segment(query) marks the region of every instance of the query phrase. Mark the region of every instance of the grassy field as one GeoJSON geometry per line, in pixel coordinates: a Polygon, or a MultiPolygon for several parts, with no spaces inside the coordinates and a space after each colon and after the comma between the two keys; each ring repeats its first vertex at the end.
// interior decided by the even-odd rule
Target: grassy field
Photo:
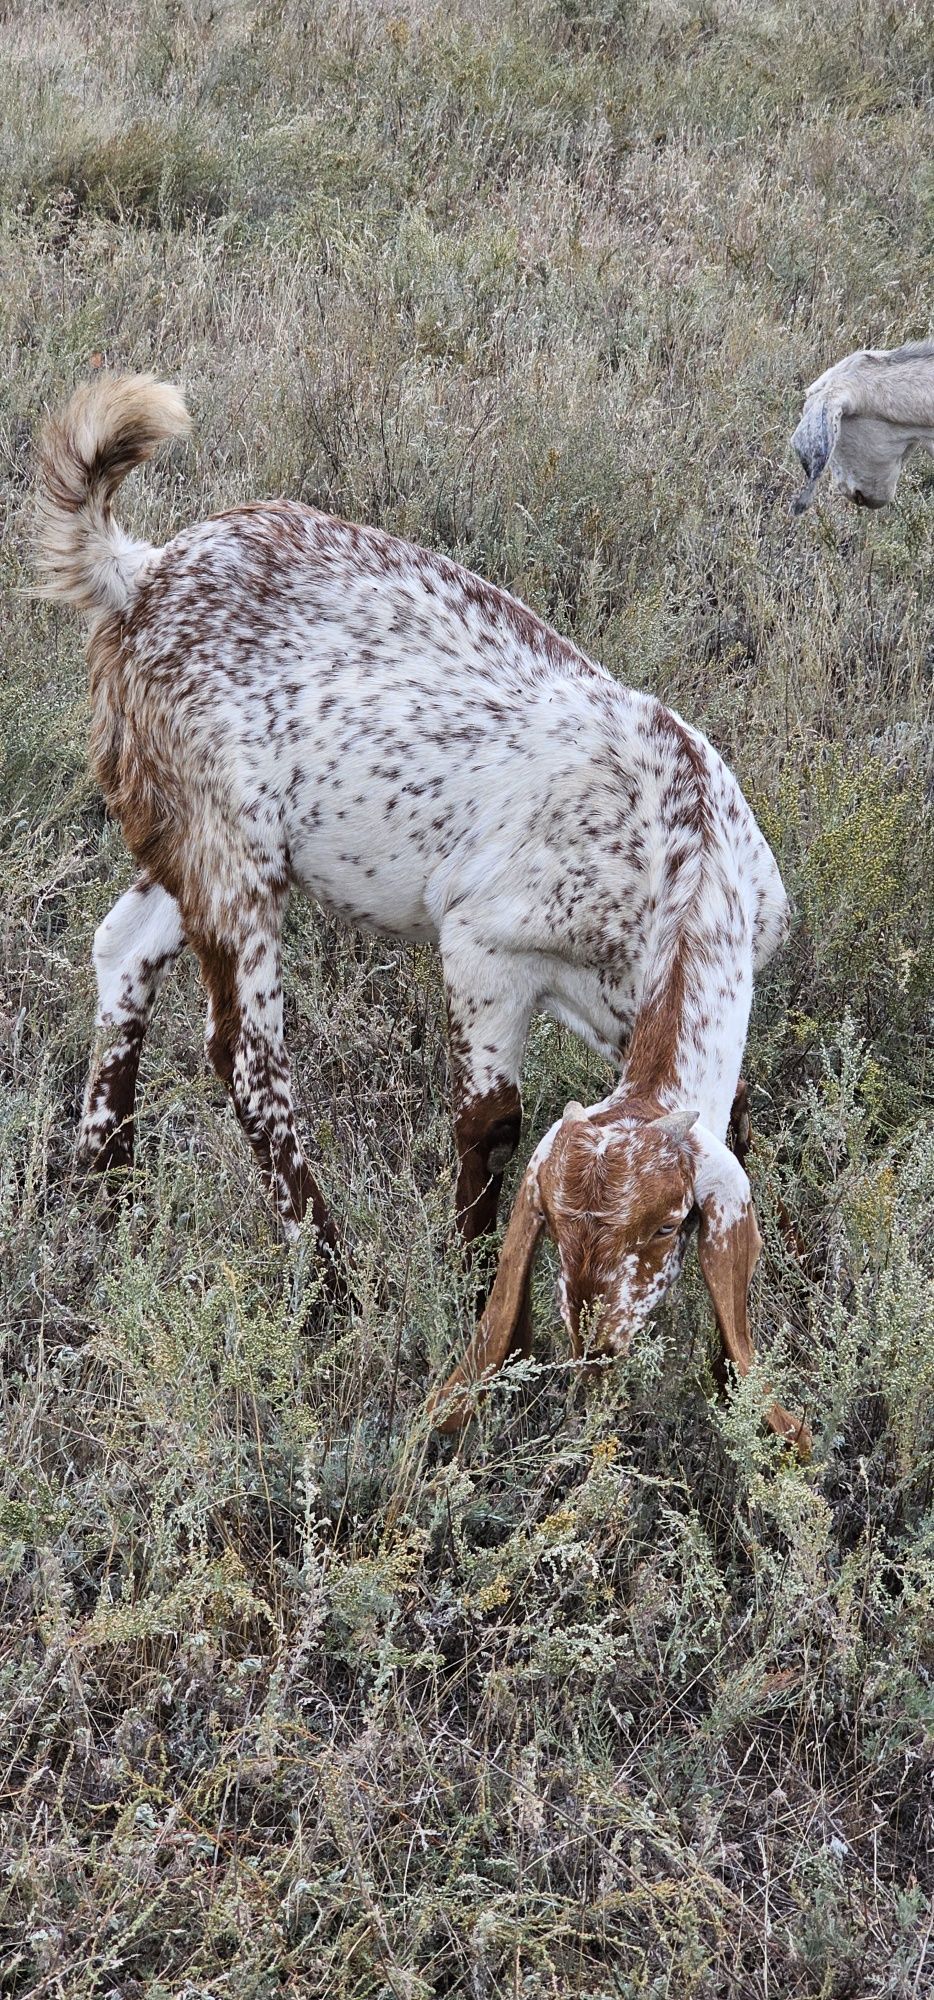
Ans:
{"type": "MultiPolygon", "coordinates": [[[[787,443],[807,381],[848,349],[930,333],[934,260],[931,10],[899,0],[467,0],[261,0],[29,1],[0,9],[0,445],[4,755],[0,1049],[0,1252],[3,1262],[0,1506],[0,1991],[59,2000],[500,2000],[784,2000],[923,1999],[934,1990],[934,1226],[931,613],[934,585],[934,469],[912,460],[893,511],[867,519],[831,497],[795,524],[787,443]],[[503,1381],[457,1449],[428,1435],[423,1396],[464,1342],[473,1290],[456,1248],[441,987],[431,955],[352,936],[297,900],[288,920],[287,1019],[304,1131],[355,1252],[360,1318],[325,1313],[305,1255],[276,1246],[250,1160],[201,1054],[203,1002],[191,967],[171,983],[147,1048],[133,1189],[116,1218],[73,1177],[73,1142],[93,1017],[91,933],[133,870],[85,771],[86,684],[78,622],[32,599],[28,508],[36,424],[101,359],[184,383],[197,432],[125,490],[125,518],[152,538],[237,499],[284,492],[405,533],[507,584],[625,680],[657,691],[708,732],[735,768],[778,854],[797,913],[791,941],[758,991],[746,1064],[758,1141],[751,1168],[766,1247],[754,1294],[756,1334],[784,1403],[810,1411],[816,1457],[801,1470],[758,1423],[758,1382],[715,1399],[710,1308],[694,1267],[628,1359],[585,1390],[560,1338],[547,1259],[538,1278],[536,1358],[503,1381]],[[783,1201],[807,1249],[793,1258],[776,1219],[783,1201]]],[[[568,1098],[599,1095],[609,1073],[555,1026],[538,1025],[525,1074],[526,1149],[568,1098]]]]}

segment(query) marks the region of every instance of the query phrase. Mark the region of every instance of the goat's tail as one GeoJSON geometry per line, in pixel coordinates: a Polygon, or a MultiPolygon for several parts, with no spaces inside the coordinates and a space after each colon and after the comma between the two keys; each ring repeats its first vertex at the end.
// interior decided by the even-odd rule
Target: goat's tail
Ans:
{"type": "Polygon", "coordinates": [[[42,595],[62,599],[88,612],[123,611],[131,600],[140,566],[152,552],[148,545],[131,541],[112,518],[111,503],[118,486],[134,466],[150,457],[161,440],[186,434],[191,424],[181,391],[148,375],[103,376],[77,390],[62,415],[48,420],[40,441],[37,506],[38,559],[43,576],[42,595]]]}

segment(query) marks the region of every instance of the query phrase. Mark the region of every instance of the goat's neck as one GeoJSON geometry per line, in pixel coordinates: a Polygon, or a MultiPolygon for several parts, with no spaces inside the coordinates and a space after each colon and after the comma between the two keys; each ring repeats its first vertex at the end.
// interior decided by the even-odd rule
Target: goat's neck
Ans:
{"type": "Polygon", "coordinates": [[[702,1123],[716,1138],[725,1139],[741,1066],[752,995],[751,965],[748,953],[717,952],[712,936],[693,941],[681,936],[663,977],[653,979],[636,1017],[613,1102],[639,1103],[648,1113],[693,1107],[702,1123]]]}

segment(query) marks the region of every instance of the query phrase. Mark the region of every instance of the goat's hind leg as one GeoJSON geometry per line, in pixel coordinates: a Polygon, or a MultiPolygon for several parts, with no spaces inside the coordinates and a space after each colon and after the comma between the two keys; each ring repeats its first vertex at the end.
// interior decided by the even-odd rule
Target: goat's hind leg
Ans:
{"type": "Polygon", "coordinates": [[[77,1145],[78,1166],[102,1171],[130,1167],[133,1159],[135,1094],[141,1049],[158,992],[186,941],[176,900],[145,874],[114,905],[96,931],[92,953],[98,987],[97,1040],[90,1067],[77,1145]]]}
{"type": "Polygon", "coordinates": [[[334,1289],[339,1289],[336,1270],[337,1237],[322,1194],[304,1156],[295,1121],[289,1063],[283,1032],[280,931],[285,895],[271,892],[253,898],[246,909],[225,912],[223,922],[209,928],[192,921],[188,933],[200,962],[210,1002],[206,1039],[209,1056],[228,1090],[242,1128],[248,1138],[268,1186],[285,1236],[294,1239],[306,1212],[310,1210],[325,1267],[334,1289]]]}

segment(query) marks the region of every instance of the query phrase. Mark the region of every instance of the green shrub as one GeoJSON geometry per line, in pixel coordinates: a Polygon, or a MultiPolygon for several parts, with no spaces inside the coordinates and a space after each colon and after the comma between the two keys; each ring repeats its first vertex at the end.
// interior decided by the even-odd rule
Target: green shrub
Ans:
{"type": "MultiPolygon", "coordinates": [[[[0,87],[0,484],[4,618],[0,1032],[0,1680],[0,1982],[5,1992],[130,2000],[431,2000],[617,2000],[909,2000],[930,1985],[934,1407],[934,1141],[931,1136],[931,472],[911,459],[894,511],[867,520],[828,496],[803,523],[790,520],[787,445],[805,382],[848,347],[928,332],[932,275],[925,10],[531,0],[503,6],[148,0],[109,13],[65,0],[9,14],[0,87]],[[190,963],[168,985],[144,1052],[137,1164],[120,1206],[74,1181],[72,1151],[93,1017],[90,937],[132,869],[87,775],[85,669],[76,623],[30,598],[29,498],[38,415],[102,360],[183,381],[196,433],[126,486],[127,526],[156,541],[214,509],[285,491],[444,548],[520,592],[625,680],[654,688],[710,733],[736,770],[778,854],[797,912],[791,941],[759,984],[746,1060],[756,1133],[751,1172],[765,1245],[752,1296],[759,1366],[718,1398],[711,1307],[695,1262],[626,1358],[590,1379],[568,1354],[555,1309],[553,1251],[538,1260],[535,1355],[503,1374],[456,1447],[428,1432],[424,1396],[464,1344],[477,1284],[456,1245],[443,995],[433,955],[354,935],[295,899],[285,928],[286,1004],[301,1122],[353,1250],[357,1312],[328,1311],[306,1246],[276,1246],[250,1160],[201,1056],[204,1000],[190,963]],[[766,1393],[809,1411],[815,1461],[800,1468],[760,1422],[766,1393]]],[[[611,1071],[551,1021],[536,1022],[526,1060],[523,1157],[566,1100],[602,1096],[611,1071]]]]}

